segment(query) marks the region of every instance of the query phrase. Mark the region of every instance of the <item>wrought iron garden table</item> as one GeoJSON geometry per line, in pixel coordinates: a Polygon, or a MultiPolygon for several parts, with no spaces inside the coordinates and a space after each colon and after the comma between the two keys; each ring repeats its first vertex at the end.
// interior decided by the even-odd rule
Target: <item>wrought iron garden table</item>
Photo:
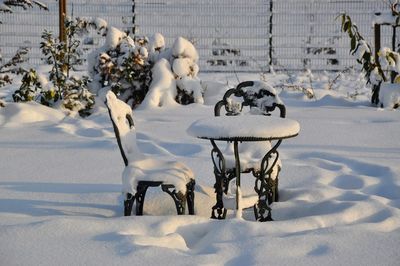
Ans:
{"type": "MultiPolygon", "coordinates": [[[[277,141],[266,154],[264,157],[268,158],[273,154],[278,155],[277,149],[283,139],[291,138],[298,135],[300,127],[298,122],[291,119],[276,117],[270,117],[266,118],[261,116],[247,115],[239,115],[235,116],[223,116],[211,117],[198,120],[191,124],[187,131],[189,135],[202,139],[209,139],[213,147],[212,154],[213,165],[224,164],[223,155],[215,141],[224,141],[233,142],[235,162],[236,192],[236,208],[237,216],[241,216],[240,203],[240,182],[241,168],[238,144],[244,142],[270,141],[275,140],[277,141]]],[[[265,221],[272,220],[271,215],[271,209],[267,201],[267,197],[270,190],[267,180],[270,173],[267,169],[272,169],[277,162],[277,160],[272,160],[272,164],[268,165],[268,160],[262,160],[267,164],[262,167],[264,173],[257,175],[257,177],[255,189],[258,195],[258,201],[254,206],[254,210],[257,221],[265,221]]],[[[218,174],[215,174],[216,181],[215,185],[216,197],[217,201],[212,211],[212,218],[225,219],[227,210],[223,207],[222,191],[223,181],[218,174]]]]}

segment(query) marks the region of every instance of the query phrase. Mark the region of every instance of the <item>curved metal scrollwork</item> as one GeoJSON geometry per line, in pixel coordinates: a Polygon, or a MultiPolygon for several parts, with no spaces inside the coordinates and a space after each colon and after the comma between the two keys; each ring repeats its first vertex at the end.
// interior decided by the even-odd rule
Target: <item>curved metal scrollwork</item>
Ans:
{"type": "Polygon", "coordinates": [[[211,217],[215,219],[225,219],[227,211],[224,207],[223,200],[223,193],[225,189],[226,177],[225,165],[225,161],[224,157],[222,153],[216,144],[214,140],[210,140],[213,147],[211,154],[212,159],[214,166],[214,173],[216,181],[214,185],[216,196],[216,204],[212,208],[212,212],[211,217]]]}
{"type": "Polygon", "coordinates": [[[177,193],[175,187],[172,185],[162,185],[162,190],[171,196],[175,203],[176,208],[177,212],[178,215],[182,215],[186,213],[185,212],[186,198],[184,194],[180,192],[177,193]]]}
{"type": "MultiPolygon", "coordinates": [[[[283,119],[286,115],[286,108],[272,87],[266,84],[252,81],[246,81],[239,84],[235,88],[227,90],[221,101],[217,102],[214,108],[214,116],[221,116],[221,110],[224,106],[226,116],[240,115],[246,105],[250,109],[250,113],[260,115],[269,116],[275,109],[279,109],[279,114],[283,119]]],[[[275,180],[271,176],[279,159],[279,154],[277,149],[283,140],[278,140],[262,159],[260,169],[250,169],[256,179],[254,188],[257,193],[259,198],[258,203],[254,205],[254,211],[257,221],[267,221],[272,220],[270,204],[277,199],[278,174],[280,169],[278,171],[275,180]]],[[[226,210],[223,205],[222,197],[222,193],[227,193],[230,181],[236,177],[235,169],[226,169],[225,164],[225,160],[223,155],[213,140],[211,140],[213,147],[211,154],[214,166],[214,172],[216,180],[215,187],[217,202],[212,211],[212,217],[220,219],[225,216],[226,210]]]]}

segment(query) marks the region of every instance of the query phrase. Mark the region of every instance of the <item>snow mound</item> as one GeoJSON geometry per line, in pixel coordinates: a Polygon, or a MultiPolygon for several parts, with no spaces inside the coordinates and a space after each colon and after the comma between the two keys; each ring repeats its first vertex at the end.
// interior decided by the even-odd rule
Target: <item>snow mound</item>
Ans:
{"type": "Polygon", "coordinates": [[[395,83],[393,84],[387,83],[383,83],[381,86],[379,96],[379,101],[384,108],[392,109],[396,107],[400,106],[400,84],[395,83]]]}
{"type": "Polygon", "coordinates": [[[11,127],[26,126],[26,124],[31,124],[39,122],[43,122],[56,123],[60,122],[66,116],[62,111],[47,107],[37,103],[33,102],[29,102],[27,103],[8,103],[4,108],[0,108],[0,125],[6,127],[11,127]]]}

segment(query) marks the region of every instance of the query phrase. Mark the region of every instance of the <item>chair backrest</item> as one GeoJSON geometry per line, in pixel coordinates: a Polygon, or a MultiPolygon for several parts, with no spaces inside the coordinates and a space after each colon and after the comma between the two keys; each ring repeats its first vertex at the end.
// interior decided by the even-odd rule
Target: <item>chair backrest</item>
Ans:
{"type": "Polygon", "coordinates": [[[269,116],[277,107],[280,112],[280,117],[286,117],[286,109],[282,101],[281,101],[274,88],[262,81],[244,81],[246,82],[239,83],[236,88],[230,89],[225,93],[222,100],[216,103],[214,110],[215,116],[221,116],[221,108],[224,107],[227,115],[237,115],[241,113],[244,107],[248,106],[251,113],[265,115],[269,116]]]}
{"type": "Polygon", "coordinates": [[[110,90],[106,95],[105,103],[108,109],[110,118],[111,119],[115,135],[117,139],[118,146],[120,150],[125,166],[127,166],[129,162],[129,153],[132,153],[132,151],[137,150],[136,143],[136,134],[133,119],[133,115],[131,107],[124,102],[118,99],[115,94],[110,90]]]}

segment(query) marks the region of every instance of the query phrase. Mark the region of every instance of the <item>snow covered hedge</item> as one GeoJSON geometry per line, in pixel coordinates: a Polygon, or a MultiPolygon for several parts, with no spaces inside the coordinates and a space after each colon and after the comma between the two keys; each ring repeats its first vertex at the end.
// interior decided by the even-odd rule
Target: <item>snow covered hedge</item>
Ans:
{"type": "Polygon", "coordinates": [[[199,69],[197,63],[199,58],[197,51],[191,42],[181,37],[177,38],[171,48],[166,48],[164,38],[160,33],[156,33],[152,38],[134,38],[114,27],[110,27],[107,31],[105,44],[90,54],[88,60],[89,73],[93,81],[90,85],[92,91],[98,94],[110,90],[114,91],[120,98],[134,108],[141,104],[143,108],[159,107],[176,104],[203,103],[203,89],[197,76],[199,69]]]}

